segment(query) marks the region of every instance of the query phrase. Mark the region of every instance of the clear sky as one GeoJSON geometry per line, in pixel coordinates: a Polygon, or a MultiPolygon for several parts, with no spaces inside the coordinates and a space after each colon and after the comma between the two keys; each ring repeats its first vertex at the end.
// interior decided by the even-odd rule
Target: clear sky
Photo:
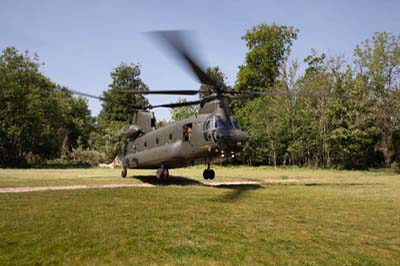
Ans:
{"type": "MultiPolygon", "coordinates": [[[[300,30],[292,50],[292,56],[301,62],[309,53],[311,48],[333,55],[343,55],[350,60],[355,46],[378,31],[386,31],[396,34],[400,34],[400,1],[393,0],[335,1],[276,1],[268,0],[250,1],[223,1],[213,0],[195,1],[183,0],[155,1],[151,0],[139,1],[56,1],[34,1],[2,0],[0,7],[0,49],[10,46],[14,46],[21,51],[28,49],[31,53],[36,52],[45,64],[40,70],[56,83],[67,86],[72,89],[99,95],[111,84],[110,71],[122,62],[142,64],[141,78],[152,89],[197,89],[200,85],[162,50],[141,32],[157,30],[187,29],[195,31],[198,43],[205,65],[212,66],[218,65],[228,77],[228,84],[234,85],[239,64],[243,63],[246,50],[245,44],[241,39],[247,30],[260,23],[273,23],[294,26],[300,30]]],[[[171,96],[149,96],[151,104],[176,101],[177,97],[171,96]]],[[[154,111],[158,119],[170,118],[169,109],[162,108],[154,111]]],[[[95,116],[101,109],[101,103],[95,100],[89,100],[89,106],[95,116]]]]}

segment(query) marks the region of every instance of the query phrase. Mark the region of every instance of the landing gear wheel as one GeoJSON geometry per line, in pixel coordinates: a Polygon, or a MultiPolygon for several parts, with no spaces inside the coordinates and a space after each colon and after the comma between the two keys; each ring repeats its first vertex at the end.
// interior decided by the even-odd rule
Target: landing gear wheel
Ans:
{"type": "Polygon", "coordinates": [[[209,174],[210,170],[206,169],[203,171],[203,178],[205,179],[209,179],[209,174]]]}
{"type": "Polygon", "coordinates": [[[215,177],[215,171],[212,169],[206,169],[203,171],[203,175],[204,179],[208,179],[213,180],[215,177]]]}
{"type": "Polygon", "coordinates": [[[167,168],[162,167],[158,169],[157,172],[157,178],[158,180],[162,180],[168,178],[169,176],[169,172],[167,168]]]}
{"type": "Polygon", "coordinates": [[[166,180],[169,176],[169,170],[165,168],[164,168],[162,172],[164,180],[165,178],[166,180]]]}
{"type": "Polygon", "coordinates": [[[209,171],[209,175],[208,178],[212,180],[215,178],[215,171],[213,169],[209,169],[211,170],[207,170],[209,171]]]}
{"type": "Polygon", "coordinates": [[[163,170],[164,169],[161,168],[157,169],[157,176],[156,174],[157,180],[161,180],[163,177],[163,170]]]}
{"type": "Polygon", "coordinates": [[[127,169],[125,168],[124,167],[121,173],[121,177],[124,178],[127,176],[127,169]]]}

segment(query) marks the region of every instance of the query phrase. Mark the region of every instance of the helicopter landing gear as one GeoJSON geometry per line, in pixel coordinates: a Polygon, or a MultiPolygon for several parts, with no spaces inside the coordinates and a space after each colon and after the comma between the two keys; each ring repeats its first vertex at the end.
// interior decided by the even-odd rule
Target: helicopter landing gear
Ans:
{"type": "Polygon", "coordinates": [[[127,176],[127,169],[125,168],[124,167],[121,173],[121,177],[124,178],[127,176]]]}
{"type": "Polygon", "coordinates": [[[167,168],[164,168],[164,166],[161,166],[161,168],[157,169],[157,174],[156,176],[158,180],[160,180],[167,179],[169,176],[169,172],[167,168]]]}
{"type": "Polygon", "coordinates": [[[203,171],[203,175],[204,179],[211,179],[211,180],[215,178],[215,171],[212,169],[206,169],[203,171]]]}
{"type": "Polygon", "coordinates": [[[215,171],[212,169],[210,169],[210,163],[208,163],[208,165],[207,170],[206,168],[203,172],[203,175],[204,179],[209,179],[211,180],[215,178],[215,171]]]}

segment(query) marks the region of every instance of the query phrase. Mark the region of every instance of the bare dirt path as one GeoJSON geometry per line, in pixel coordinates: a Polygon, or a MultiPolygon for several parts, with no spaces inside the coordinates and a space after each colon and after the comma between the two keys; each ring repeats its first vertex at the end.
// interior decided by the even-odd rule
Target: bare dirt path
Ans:
{"type": "Polygon", "coordinates": [[[38,191],[59,190],[66,190],[87,189],[112,188],[134,187],[153,187],[153,185],[144,183],[142,184],[116,184],[94,185],[81,185],[59,186],[51,186],[29,187],[22,187],[4,188],[0,188],[0,193],[14,193],[29,192],[38,191]]]}
{"type": "MultiPolygon", "coordinates": [[[[117,184],[104,184],[82,185],[56,186],[46,186],[24,187],[18,187],[0,188],[0,193],[13,193],[32,192],[39,191],[62,190],[92,189],[117,188],[143,187],[156,187],[168,185],[169,184],[152,184],[148,183],[130,184],[117,184]]],[[[286,183],[316,180],[314,179],[286,179],[282,180],[272,179],[263,179],[265,180],[255,181],[242,181],[220,182],[211,182],[191,184],[188,186],[203,186],[214,187],[223,186],[258,185],[270,183],[286,183]]]]}
{"type": "MultiPolygon", "coordinates": [[[[147,183],[143,183],[139,184],[115,184],[93,185],[80,185],[58,186],[49,186],[27,187],[18,187],[4,188],[0,188],[0,193],[15,193],[30,192],[38,191],[61,190],[68,190],[87,189],[91,189],[114,188],[118,188],[141,187],[152,187],[163,186],[163,184],[156,185],[147,183]]],[[[213,183],[199,183],[198,186],[214,186],[235,185],[250,185],[261,184],[258,182],[217,182],[213,183]]]]}

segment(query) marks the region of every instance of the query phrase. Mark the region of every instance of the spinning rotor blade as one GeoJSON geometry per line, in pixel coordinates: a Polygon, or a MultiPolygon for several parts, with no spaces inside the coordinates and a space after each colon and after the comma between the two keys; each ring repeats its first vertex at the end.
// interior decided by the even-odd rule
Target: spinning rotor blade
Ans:
{"type": "Polygon", "coordinates": [[[124,92],[134,94],[155,94],[174,95],[194,95],[199,93],[199,90],[152,90],[148,91],[140,90],[121,90],[121,92],[124,92]]]}
{"type": "Polygon", "coordinates": [[[102,97],[93,95],[82,92],[77,91],[69,89],[67,90],[71,92],[74,94],[75,94],[86,97],[96,99],[103,101],[106,100],[102,97]]]}
{"type": "Polygon", "coordinates": [[[292,96],[311,97],[336,97],[343,98],[343,96],[339,96],[329,93],[324,93],[326,94],[320,93],[296,93],[276,92],[268,92],[248,91],[226,91],[226,93],[245,97],[249,97],[262,95],[269,96],[292,96]]]}
{"type": "Polygon", "coordinates": [[[189,66],[191,71],[196,77],[200,83],[211,86],[217,87],[215,81],[211,77],[207,75],[203,68],[201,67],[199,62],[198,62],[190,51],[195,49],[189,49],[188,31],[155,31],[147,33],[151,36],[159,40],[164,44],[168,46],[169,50],[175,54],[179,59],[183,61],[189,66]]]}
{"type": "Polygon", "coordinates": [[[139,109],[145,109],[162,108],[162,107],[167,108],[174,108],[188,106],[200,104],[202,101],[203,100],[198,100],[196,101],[182,102],[178,103],[174,103],[155,105],[132,105],[134,108],[139,109]]]}
{"type": "MultiPolygon", "coordinates": [[[[195,105],[199,104],[204,100],[196,100],[198,101],[193,101],[177,103],[173,103],[156,105],[132,105],[134,108],[139,109],[150,109],[162,107],[169,108],[173,108],[187,106],[195,105]]],[[[128,90],[130,91],[124,91],[130,93],[132,92],[136,94],[176,94],[183,91],[183,95],[193,95],[198,93],[200,91],[196,90],[192,90],[176,91],[171,90],[167,91],[133,91],[128,90]]],[[[93,95],[78,91],[67,89],[72,93],[78,95],[103,101],[107,100],[106,99],[102,97],[93,95]]]]}
{"type": "Polygon", "coordinates": [[[152,105],[148,106],[149,108],[150,109],[162,107],[168,108],[172,108],[188,106],[200,104],[203,101],[201,100],[196,100],[198,101],[193,101],[177,103],[164,104],[156,105],[152,105]]]}

